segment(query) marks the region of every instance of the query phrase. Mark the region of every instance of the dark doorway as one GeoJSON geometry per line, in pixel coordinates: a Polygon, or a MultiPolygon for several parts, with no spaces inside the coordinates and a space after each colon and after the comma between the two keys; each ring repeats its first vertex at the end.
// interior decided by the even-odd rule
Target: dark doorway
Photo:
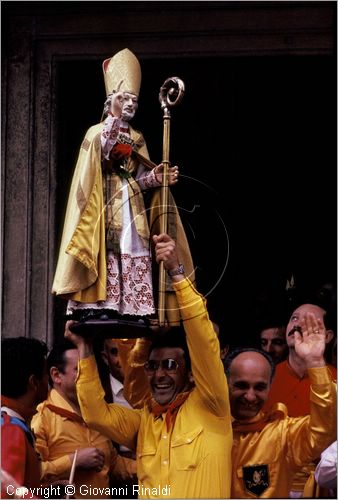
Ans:
{"type": "MultiPolygon", "coordinates": [[[[199,290],[207,295],[212,308],[217,310],[224,328],[235,333],[239,341],[245,342],[250,338],[257,297],[262,295],[279,300],[283,294],[286,282],[293,275],[298,289],[310,293],[327,281],[334,282],[336,275],[336,61],[334,56],[289,57],[155,59],[141,59],[142,79],[139,109],[133,125],[143,131],[152,160],[159,164],[162,153],[162,116],[158,99],[159,90],[165,79],[171,76],[179,76],[186,84],[186,94],[181,104],[172,111],[171,136],[171,161],[180,166],[182,179],[173,192],[185,225],[195,263],[199,290]]],[[[101,61],[68,61],[57,63],[58,176],[56,233],[60,242],[64,213],[69,187],[79,148],[87,127],[99,122],[105,97],[101,61]]],[[[56,299],[55,324],[57,329],[64,302],[56,299]]]]}

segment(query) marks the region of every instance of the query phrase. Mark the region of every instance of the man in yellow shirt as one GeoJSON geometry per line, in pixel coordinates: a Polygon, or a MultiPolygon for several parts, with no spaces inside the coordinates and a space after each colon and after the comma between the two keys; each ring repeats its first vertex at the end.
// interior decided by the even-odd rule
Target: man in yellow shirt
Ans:
{"type": "Polygon", "coordinates": [[[225,366],[228,378],[234,437],[232,456],[233,465],[231,498],[287,498],[295,472],[318,456],[336,437],[336,386],[323,357],[325,348],[325,328],[322,320],[309,312],[301,321],[301,334],[295,331],[295,349],[298,355],[305,363],[311,383],[310,398],[310,415],[294,418],[288,416],[286,406],[279,402],[268,412],[261,411],[268,395],[274,370],[274,365],[266,353],[251,348],[235,350],[226,359],[225,366]]]}
{"type": "MultiPolygon", "coordinates": [[[[271,379],[275,368],[270,357],[261,351],[249,348],[233,351],[225,361],[229,379],[230,402],[233,418],[234,443],[233,448],[233,470],[231,498],[251,498],[255,496],[265,498],[289,497],[288,489],[296,471],[300,471],[300,465],[306,465],[318,450],[322,449],[335,433],[335,386],[321,358],[321,349],[317,361],[307,354],[304,363],[308,368],[315,397],[309,398],[313,410],[309,418],[289,418],[287,407],[281,403],[277,404],[272,412],[264,413],[261,409],[269,392],[271,379]]],[[[127,398],[134,407],[141,407],[149,396],[149,386],[144,376],[143,365],[149,354],[149,341],[138,339],[134,348],[128,351],[131,341],[127,340],[120,344],[126,351],[124,357],[124,364],[126,371],[125,390],[127,398]]],[[[315,335],[315,347],[323,349],[322,337],[315,335]]],[[[310,341],[305,332],[303,350],[310,341]]]]}
{"type": "Polygon", "coordinates": [[[66,341],[54,347],[49,354],[47,361],[52,389],[47,399],[38,406],[38,413],[33,417],[32,424],[36,439],[35,446],[40,455],[42,470],[41,479],[45,484],[58,479],[68,479],[73,461],[75,450],[78,450],[76,464],[76,470],[73,482],[75,486],[74,498],[110,498],[112,493],[115,497],[120,493],[109,488],[109,477],[111,473],[119,480],[125,480],[136,477],[136,468],[133,461],[119,456],[109,439],[105,436],[87,426],[82,418],[77,398],[75,381],[77,373],[78,355],[76,347],[71,342],[66,341]]]}
{"type": "Polygon", "coordinates": [[[152,399],[140,410],[129,409],[116,404],[109,405],[105,402],[91,345],[84,339],[67,330],[66,335],[77,345],[80,359],[77,383],[77,392],[82,414],[87,424],[119,443],[136,450],[139,498],[229,498],[230,490],[232,433],[227,383],[220,357],[219,343],[206,309],[205,301],[184,275],[184,271],[178,261],[173,240],[166,233],[154,237],[157,262],[163,261],[172,281],[182,316],[188,349],[184,348],[184,342],[170,341],[171,330],[166,340],[152,347],[145,367],[152,392],[152,399]]]}

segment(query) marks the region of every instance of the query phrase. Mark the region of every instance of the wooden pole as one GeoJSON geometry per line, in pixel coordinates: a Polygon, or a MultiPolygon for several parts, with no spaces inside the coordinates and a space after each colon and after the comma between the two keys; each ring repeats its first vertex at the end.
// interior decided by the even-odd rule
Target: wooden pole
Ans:
{"type": "MultiPolygon", "coordinates": [[[[160,90],[159,98],[163,112],[163,148],[162,152],[163,178],[161,189],[160,233],[167,233],[168,229],[168,208],[169,192],[168,179],[170,162],[169,161],[170,139],[170,107],[174,106],[180,102],[184,94],[184,85],[183,81],[176,77],[171,77],[165,81],[160,90]]],[[[165,326],[165,306],[166,284],[166,272],[162,260],[159,266],[159,287],[158,310],[159,327],[165,326]]]]}

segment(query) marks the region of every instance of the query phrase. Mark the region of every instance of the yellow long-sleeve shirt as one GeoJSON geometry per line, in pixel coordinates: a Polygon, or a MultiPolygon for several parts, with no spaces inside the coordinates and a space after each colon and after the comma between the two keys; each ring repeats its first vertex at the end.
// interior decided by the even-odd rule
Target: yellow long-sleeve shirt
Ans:
{"type": "MultiPolygon", "coordinates": [[[[236,431],[236,423],[234,423],[234,438],[232,455],[233,465],[231,498],[287,498],[290,490],[294,473],[301,467],[316,458],[332,442],[336,439],[336,386],[327,367],[308,369],[311,385],[311,391],[310,395],[311,407],[309,416],[296,418],[288,417],[286,406],[281,403],[277,404],[271,420],[262,430],[254,432],[248,432],[241,430],[236,431]]],[[[260,413],[250,422],[258,422],[264,417],[264,413],[260,413]]]]}
{"type": "Polygon", "coordinates": [[[227,382],[220,358],[219,343],[208,315],[203,297],[194,288],[188,279],[173,284],[184,323],[191,360],[195,386],[188,398],[179,409],[174,426],[168,433],[164,418],[154,416],[146,406],[140,410],[133,410],[114,404],[109,405],[105,403],[103,390],[100,383],[94,358],[90,357],[80,360],[78,374],[77,389],[82,415],[88,424],[121,444],[137,450],[137,468],[140,498],[229,498],[230,492],[232,434],[227,382]]]}
{"type": "Polygon", "coordinates": [[[110,440],[105,436],[79,422],[75,422],[64,416],[59,415],[47,407],[47,403],[72,412],[72,408],[69,404],[56,390],[52,389],[47,400],[38,406],[38,412],[34,415],[31,425],[36,437],[35,446],[41,457],[41,482],[47,484],[58,479],[69,479],[72,462],[70,457],[76,449],[94,447],[103,451],[105,456],[105,463],[102,470],[98,472],[92,469],[76,469],[74,480],[76,489],[74,498],[93,498],[92,492],[95,487],[100,489],[99,498],[110,498],[109,483],[109,471],[113,471],[113,476],[118,480],[126,480],[131,478],[135,472],[134,465],[118,455],[110,440]]]}

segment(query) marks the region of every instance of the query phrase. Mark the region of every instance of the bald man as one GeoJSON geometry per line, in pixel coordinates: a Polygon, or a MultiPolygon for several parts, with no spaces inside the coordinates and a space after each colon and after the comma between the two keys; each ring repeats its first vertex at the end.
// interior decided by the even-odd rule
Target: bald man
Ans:
{"type": "Polygon", "coordinates": [[[270,412],[262,412],[264,404],[268,397],[275,366],[271,359],[265,352],[254,349],[242,349],[233,351],[226,359],[225,368],[228,380],[230,401],[233,422],[232,477],[231,498],[252,498],[253,495],[262,498],[284,498],[288,497],[294,475],[304,464],[310,462],[316,457],[335,439],[336,405],[336,389],[329,370],[325,364],[324,356],[326,331],[322,321],[312,313],[304,315],[300,322],[303,335],[296,331],[294,335],[294,347],[297,354],[304,363],[311,383],[310,414],[301,418],[288,417],[287,407],[279,402],[270,412]]]}

